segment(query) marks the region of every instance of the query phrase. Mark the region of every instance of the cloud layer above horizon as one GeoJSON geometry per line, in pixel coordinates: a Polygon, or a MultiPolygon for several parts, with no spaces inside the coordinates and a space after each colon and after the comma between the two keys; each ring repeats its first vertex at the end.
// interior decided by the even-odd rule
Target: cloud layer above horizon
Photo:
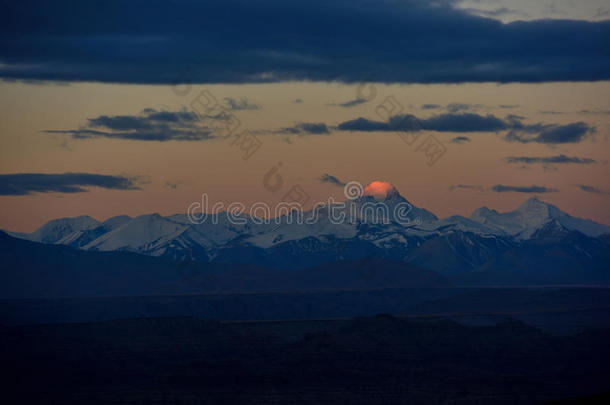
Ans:
{"type": "MultiPolygon", "coordinates": [[[[361,117],[340,123],[337,129],[345,131],[361,131],[365,132],[384,131],[411,131],[416,132],[422,130],[441,132],[464,133],[509,131],[504,137],[507,142],[554,144],[579,143],[596,132],[596,128],[582,121],[562,125],[542,123],[527,124],[523,123],[523,117],[509,115],[505,120],[492,114],[482,115],[474,113],[446,113],[425,118],[419,118],[411,114],[391,116],[387,122],[372,120],[361,117]]],[[[467,137],[458,137],[453,140],[458,143],[468,142],[467,137]]]]}
{"type": "Polygon", "coordinates": [[[144,0],[91,2],[25,0],[4,3],[0,19],[0,79],[86,81],[126,83],[229,83],[301,80],[354,82],[363,81],[418,83],[587,81],[610,79],[610,54],[607,44],[610,33],[610,21],[550,20],[518,21],[507,24],[493,18],[476,16],[455,8],[452,0],[364,1],[358,0],[330,2],[320,0],[266,1],[228,0],[153,2],[144,0]]]}
{"type": "Polygon", "coordinates": [[[155,141],[162,142],[174,140],[179,141],[197,141],[210,139],[216,137],[213,133],[216,128],[210,124],[228,119],[227,114],[221,114],[203,117],[195,113],[186,110],[174,111],[161,111],[150,108],[146,108],[137,115],[117,115],[113,116],[103,115],[93,118],[89,118],[86,125],[78,129],[60,130],[45,130],[44,132],[52,134],[68,134],[74,139],[106,138],[139,141],[155,141]]]}
{"type": "Polygon", "coordinates": [[[87,187],[97,187],[116,190],[138,190],[139,188],[136,183],[136,179],[123,176],[118,176],[89,173],[67,173],[55,174],[33,173],[17,173],[13,174],[0,174],[0,195],[5,196],[18,196],[29,195],[33,193],[75,193],[88,192],[87,187]]]}

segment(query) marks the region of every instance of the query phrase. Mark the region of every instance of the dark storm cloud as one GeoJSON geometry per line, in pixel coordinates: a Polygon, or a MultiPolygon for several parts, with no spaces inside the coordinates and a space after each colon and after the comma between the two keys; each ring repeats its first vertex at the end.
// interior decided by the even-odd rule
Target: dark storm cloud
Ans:
{"type": "Polygon", "coordinates": [[[396,128],[392,128],[389,123],[371,120],[361,117],[356,119],[343,122],[338,125],[338,129],[346,131],[393,131],[398,129],[396,128]]]}
{"type": "Polygon", "coordinates": [[[275,133],[293,135],[327,135],[331,133],[327,125],[323,123],[299,123],[291,127],[287,127],[280,129],[276,131],[271,131],[271,133],[275,133]]]}
{"type": "Polygon", "coordinates": [[[441,106],[437,104],[423,104],[421,107],[421,109],[425,110],[432,109],[437,109],[441,108],[441,106]]]}
{"type": "Polygon", "coordinates": [[[261,106],[251,101],[246,98],[237,99],[231,98],[225,98],[225,102],[226,102],[230,110],[234,111],[245,110],[257,110],[261,108],[261,106]]]}
{"type": "Polygon", "coordinates": [[[610,115],[610,110],[581,110],[577,112],[578,114],[589,115],[610,115]]]}
{"type": "Polygon", "coordinates": [[[508,192],[531,193],[548,193],[557,192],[557,189],[549,188],[542,186],[538,186],[534,185],[530,186],[516,186],[500,185],[496,185],[491,188],[492,191],[500,193],[508,192]]]}
{"type": "Polygon", "coordinates": [[[144,109],[141,116],[131,116],[127,115],[113,116],[102,115],[96,118],[88,119],[88,126],[92,128],[104,128],[112,130],[150,130],[161,125],[167,125],[167,123],[192,123],[199,120],[196,114],[192,112],[182,111],[176,112],[162,111],[158,111],[151,109],[144,109]]]}
{"type": "Polygon", "coordinates": [[[507,163],[516,164],[592,164],[597,162],[589,158],[569,157],[565,155],[561,154],[560,155],[544,157],[532,157],[524,156],[512,157],[508,157],[504,159],[507,163]]]}
{"type": "Polygon", "coordinates": [[[531,185],[533,186],[515,186],[503,185],[499,184],[491,187],[485,187],[481,185],[461,184],[453,185],[449,186],[449,191],[454,191],[458,190],[463,191],[475,191],[480,192],[491,191],[501,193],[508,192],[531,193],[548,193],[557,192],[558,190],[541,186],[531,185]]]}
{"type": "Polygon", "coordinates": [[[319,181],[322,183],[329,183],[337,186],[343,187],[347,184],[336,177],[327,173],[324,173],[321,177],[320,175],[319,181]]]}
{"type": "Polygon", "coordinates": [[[405,130],[426,130],[442,132],[472,132],[495,131],[509,129],[511,124],[490,114],[485,116],[471,113],[463,113],[461,114],[442,114],[423,119],[418,118],[412,115],[403,115],[392,117],[389,122],[381,122],[367,119],[362,117],[339,124],[338,128],[342,130],[357,131],[394,131],[402,129],[405,130]]]}
{"type": "Polygon", "coordinates": [[[139,189],[134,178],[130,178],[122,176],[116,176],[86,173],[40,174],[42,173],[20,173],[16,174],[4,174],[0,175],[0,195],[9,196],[15,196],[28,195],[34,193],[75,193],[88,191],[85,187],[97,187],[118,190],[132,190],[139,189]]]}
{"type": "Polygon", "coordinates": [[[455,137],[450,140],[451,143],[462,144],[471,142],[471,140],[469,137],[463,136],[457,136],[459,137],[455,137]]]}
{"type": "Polygon", "coordinates": [[[492,18],[473,15],[453,7],[453,1],[408,0],[350,1],[303,0],[286,1],[274,0],[210,0],[203,2],[180,0],[165,2],[144,0],[91,2],[22,0],[2,2],[0,17],[0,77],[6,79],[135,83],[228,83],[303,80],[359,82],[375,71],[375,81],[428,83],[585,81],[610,79],[610,54],[607,43],[610,33],[610,21],[542,20],[506,23],[492,18]],[[183,68],[190,68],[188,77],[177,78],[183,68]]]}
{"type": "Polygon", "coordinates": [[[512,142],[529,143],[533,142],[537,143],[550,144],[579,143],[595,132],[595,128],[583,122],[578,122],[564,125],[553,124],[547,125],[538,124],[529,126],[523,126],[515,125],[516,129],[509,132],[505,138],[508,141],[512,142]]]}
{"type": "Polygon", "coordinates": [[[580,184],[582,185],[578,185],[578,186],[581,190],[589,193],[605,195],[610,195],[610,191],[606,191],[592,186],[584,185],[580,184]]]}
{"type": "Polygon", "coordinates": [[[338,125],[338,130],[351,131],[414,131],[425,130],[441,132],[460,132],[464,133],[481,132],[496,132],[509,130],[504,139],[510,142],[556,144],[581,142],[595,132],[595,128],[583,122],[572,123],[564,125],[539,123],[525,125],[522,121],[524,117],[510,115],[504,119],[498,117],[492,114],[482,115],[474,113],[460,113],[456,114],[448,113],[433,116],[428,118],[419,118],[412,115],[402,115],[391,117],[388,122],[370,120],[362,117],[352,120],[343,122],[338,125]]]}
{"type": "Polygon", "coordinates": [[[483,186],[479,185],[459,184],[456,185],[453,185],[449,187],[450,192],[451,191],[460,190],[473,190],[481,192],[485,190],[483,186]]]}
{"type": "Polygon", "coordinates": [[[489,17],[500,17],[509,15],[513,15],[525,17],[528,15],[523,12],[517,10],[504,7],[500,7],[492,10],[488,10],[473,8],[467,8],[463,10],[473,14],[489,17]]]}
{"type": "Polygon", "coordinates": [[[446,106],[447,111],[451,113],[456,113],[469,110],[478,107],[477,105],[472,105],[464,103],[451,103],[446,106]]]}
{"type": "Polygon", "coordinates": [[[201,117],[192,112],[184,111],[159,111],[152,109],[145,109],[138,115],[124,115],[110,116],[104,115],[88,119],[87,125],[79,129],[65,130],[46,130],[45,133],[66,134],[70,135],[75,139],[107,138],[146,141],[196,141],[214,138],[214,127],[209,125],[214,122],[220,127],[226,116],[220,115],[205,117],[201,117]]]}
{"type": "Polygon", "coordinates": [[[420,120],[422,129],[441,132],[479,132],[498,131],[506,129],[509,124],[503,120],[491,114],[485,116],[472,113],[464,113],[460,114],[443,114],[426,119],[420,120]]]}
{"type": "Polygon", "coordinates": [[[369,101],[368,99],[361,98],[358,98],[351,100],[341,103],[337,103],[339,104],[334,103],[328,104],[331,106],[338,106],[346,108],[350,108],[358,105],[363,104],[369,101]]]}

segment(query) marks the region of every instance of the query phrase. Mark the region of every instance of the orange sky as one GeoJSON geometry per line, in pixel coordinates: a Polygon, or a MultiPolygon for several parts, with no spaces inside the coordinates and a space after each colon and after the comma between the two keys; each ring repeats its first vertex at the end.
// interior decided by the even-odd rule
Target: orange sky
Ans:
{"type": "Polygon", "coordinates": [[[166,214],[185,212],[190,202],[199,200],[205,191],[213,201],[253,203],[257,201],[277,203],[292,185],[301,185],[314,201],[324,201],[330,196],[343,199],[342,188],[317,180],[325,172],[346,182],[354,180],[365,184],[376,179],[389,181],[413,204],[429,209],[441,217],[454,214],[469,215],[474,209],[485,205],[502,211],[512,209],[532,195],[471,190],[450,190],[450,186],[460,184],[477,185],[487,188],[497,184],[519,186],[542,185],[559,191],[538,196],[573,215],[610,224],[610,195],[582,192],[575,185],[583,184],[610,191],[609,146],[610,114],[580,114],[581,110],[610,111],[610,82],[583,83],[423,85],[375,85],[376,99],[351,108],[328,105],[354,100],[357,86],[332,83],[296,83],[195,86],[187,96],[177,96],[169,86],[144,86],[79,83],[67,85],[10,83],[4,81],[0,86],[0,174],[85,172],[118,175],[140,176],[142,190],[122,191],[91,188],[91,192],[71,194],[37,194],[25,196],[0,196],[0,228],[16,231],[32,231],[49,219],[86,214],[101,220],[120,214],[136,215],[155,212],[166,214]],[[432,168],[426,164],[424,155],[403,142],[396,133],[370,133],[332,131],[331,135],[293,136],[288,143],[285,135],[259,134],[263,146],[249,160],[242,160],[240,151],[225,140],[152,142],[102,139],[73,140],[67,135],[42,133],[48,129],[75,129],[85,125],[88,118],[104,115],[134,115],[146,108],[174,111],[185,106],[205,87],[218,99],[246,97],[261,106],[260,110],[234,111],[244,127],[253,131],[277,129],[301,122],[322,122],[332,126],[358,117],[378,119],[374,109],[388,96],[394,96],[408,112],[424,118],[435,112],[419,108],[423,104],[469,103],[477,106],[474,112],[502,117],[512,113],[526,118],[525,122],[569,123],[583,121],[597,128],[596,140],[554,147],[545,145],[508,143],[502,139],[502,133],[433,133],[449,149],[432,168]],[[502,161],[506,156],[549,156],[558,154],[594,159],[599,163],[586,165],[559,165],[544,169],[541,164],[524,168],[502,161]],[[263,176],[277,166],[285,185],[273,193],[263,186],[263,176]],[[457,135],[467,135],[473,141],[460,145],[447,142],[457,135]],[[556,111],[564,114],[543,114],[539,111],[556,111]],[[499,105],[517,106],[502,109],[499,105]]]}

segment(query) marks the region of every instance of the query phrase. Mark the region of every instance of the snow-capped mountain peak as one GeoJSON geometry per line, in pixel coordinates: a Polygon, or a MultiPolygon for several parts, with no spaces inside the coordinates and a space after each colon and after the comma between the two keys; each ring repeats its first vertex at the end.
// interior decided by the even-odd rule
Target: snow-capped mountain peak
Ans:
{"type": "Polygon", "coordinates": [[[477,209],[470,215],[470,219],[480,223],[484,223],[486,222],[488,217],[492,216],[492,217],[499,214],[495,209],[489,209],[488,207],[484,206],[477,209]]]}
{"type": "Polygon", "coordinates": [[[47,243],[55,243],[74,232],[92,229],[100,225],[100,223],[92,217],[84,215],[75,217],[54,219],[46,223],[36,231],[29,235],[28,239],[38,242],[47,243]]]}
{"type": "Polygon", "coordinates": [[[425,209],[416,206],[410,202],[399,193],[397,189],[393,187],[378,192],[375,194],[365,191],[364,195],[353,200],[361,212],[363,211],[362,206],[367,205],[378,206],[385,205],[390,216],[390,219],[401,223],[410,225],[426,223],[430,223],[438,220],[437,216],[431,212],[425,209]],[[399,220],[397,216],[405,215],[408,221],[401,217],[399,220]]]}
{"type": "Polygon", "coordinates": [[[109,218],[103,222],[102,222],[101,226],[109,230],[112,230],[117,228],[128,222],[132,219],[130,216],[126,215],[118,215],[120,216],[116,216],[109,218]]]}
{"type": "Polygon", "coordinates": [[[531,237],[534,239],[539,239],[560,238],[564,237],[571,232],[564,226],[563,226],[559,220],[555,218],[556,219],[552,219],[545,224],[534,232],[531,237]]]}
{"type": "Polygon", "coordinates": [[[477,221],[457,215],[454,215],[431,223],[422,225],[421,228],[431,232],[442,234],[455,231],[469,232],[481,235],[499,235],[503,236],[507,234],[502,230],[496,227],[486,225],[484,222],[477,221]]]}
{"type": "Polygon", "coordinates": [[[569,230],[575,230],[590,236],[598,236],[604,233],[610,232],[610,227],[605,225],[599,224],[587,219],[582,219],[573,217],[553,205],[540,200],[536,197],[532,197],[527,200],[516,209],[508,212],[502,213],[483,207],[474,211],[470,218],[475,221],[501,230],[522,240],[530,238],[535,232],[544,226],[551,220],[556,219],[560,225],[569,230]]]}
{"type": "Polygon", "coordinates": [[[111,250],[124,250],[139,251],[151,249],[154,245],[162,243],[163,241],[171,239],[188,228],[187,225],[167,219],[156,213],[139,216],[130,220],[119,227],[103,235],[86,245],[85,249],[106,251],[111,250]]]}
{"type": "Polygon", "coordinates": [[[440,236],[448,244],[446,248],[454,252],[462,251],[453,244],[481,247],[483,256],[488,257],[490,252],[529,239],[560,238],[575,231],[594,237],[610,232],[610,227],[585,219],[576,218],[537,198],[530,198],[514,210],[502,213],[486,207],[476,209],[468,219],[457,215],[439,220],[433,213],[413,205],[393,187],[378,195],[364,195],[348,201],[347,205],[336,203],[345,220],[335,220],[342,215],[331,215],[323,206],[304,214],[305,218],[318,218],[313,222],[295,222],[292,214],[276,218],[270,223],[246,216],[238,223],[232,221],[227,213],[206,214],[206,221],[194,225],[185,214],[178,214],[165,217],[158,214],[143,215],[133,218],[126,216],[113,217],[101,223],[89,217],[64,218],[51,221],[32,234],[12,234],[14,236],[46,243],[65,244],[79,249],[104,251],[125,250],[174,259],[195,258],[199,260],[251,260],[255,256],[264,261],[268,255],[277,255],[291,264],[296,254],[311,257],[343,257],[346,248],[353,249],[352,254],[389,254],[402,259],[419,246],[436,246],[427,242],[440,236]],[[370,221],[370,215],[379,216],[380,208],[389,214],[389,221],[370,221]],[[407,220],[396,216],[396,207],[407,208],[407,220]],[[361,210],[365,204],[369,204],[365,215],[361,210]],[[353,209],[359,217],[352,217],[353,209]]]}
{"type": "Polygon", "coordinates": [[[529,214],[537,216],[541,216],[550,217],[553,213],[557,214],[561,212],[557,208],[550,204],[544,202],[540,200],[536,197],[531,197],[519,206],[516,211],[526,214],[530,213],[529,214]]]}

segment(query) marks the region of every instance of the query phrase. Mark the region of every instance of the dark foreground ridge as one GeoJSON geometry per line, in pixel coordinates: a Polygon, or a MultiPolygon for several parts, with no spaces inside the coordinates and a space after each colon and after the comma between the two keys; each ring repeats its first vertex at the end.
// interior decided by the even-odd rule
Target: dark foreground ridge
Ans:
{"type": "Polygon", "coordinates": [[[252,322],[216,322],[190,318],[144,318],[91,323],[1,327],[0,346],[4,363],[12,368],[5,378],[6,386],[19,395],[22,403],[139,403],[144,404],[311,403],[508,404],[540,404],[550,400],[603,393],[610,378],[610,329],[585,332],[567,337],[553,337],[521,322],[509,319],[492,326],[464,326],[451,321],[416,321],[385,315],[341,320],[252,322]]]}
{"type": "MultiPolygon", "coordinates": [[[[445,252],[459,246],[455,240],[443,241],[444,248],[435,247],[426,253],[426,261],[422,256],[412,262],[374,256],[328,262],[305,268],[269,267],[254,263],[236,263],[204,262],[154,257],[126,251],[85,251],[62,245],[45,244],[12,237],[0,231],[0,299],[12,299],[139,296],[148,295],[263,292],[350,290],[393,288],[444,288],[452,286],[595,285],[610,286],[610,239],[601,238],[586,249],[584,244],[578,244],[579,239],[594,240],[579,234],[577,240],[565,240],[558,245],[532,241],[533,247],[526,246],[516,250],[510,250],[493,260],[493,264],[481,269],[462,272],[443,272],[430,262],[452,261],[450,254],[445,252]]],[[[291,262],[298,262],[309,253],[296,251],[288,255],[291,262]]]]}

